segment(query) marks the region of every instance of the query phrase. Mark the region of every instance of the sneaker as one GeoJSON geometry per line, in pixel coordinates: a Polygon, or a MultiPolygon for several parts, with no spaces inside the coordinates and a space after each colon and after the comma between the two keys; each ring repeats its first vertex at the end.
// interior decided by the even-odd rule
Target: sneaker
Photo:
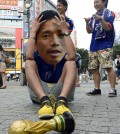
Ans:
{"type": "Polygon", "coordinates": [[[85,94],[89,96],[92,95],[90,96],[95,95],[101,95],[101,89],[95,89],[92,91],[85,94]]]}
{"type": "Polygon", "coordinates": [[[71,114],[71,112],[67,105],[67,99],[64,97],[60,96],[60,98],[59,96],[56,104],[56,113],[55,111],[56,115],[61,115],[65,112],[70,112],[71,114]]]}
{"type": "Polygon", "coordinates": [[[49,119],[53,117],[54,115],[53,109],[50,101],[48,96],[44,96],[44,98],[43,96],[40,102],[41,102],[41,107],[38,111],[39,120],[40,119],[49,119]]]}
{"type": "Polygon", "coordinates": [[[108,97],[116,97],[117,95],[117,90],[110,90],[108,97]]]}

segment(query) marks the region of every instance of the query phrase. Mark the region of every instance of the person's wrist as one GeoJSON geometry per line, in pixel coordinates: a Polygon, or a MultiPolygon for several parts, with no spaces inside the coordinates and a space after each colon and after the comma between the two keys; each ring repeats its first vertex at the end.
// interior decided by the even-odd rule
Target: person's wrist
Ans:
{"type": "Polygon", "coordinates": [[[36,37],[31,36],[28,38],[36,40],[36,37]]]}
{"type": "Polygon", "coordinates": [[[36,37],[36,32],[30,32],[30,37],[36,37]]]}
{"type": "Polygon", "coordinates": [[[103,17],[102,17],[97,20],[101,21],[103,20],[103,17]]]}

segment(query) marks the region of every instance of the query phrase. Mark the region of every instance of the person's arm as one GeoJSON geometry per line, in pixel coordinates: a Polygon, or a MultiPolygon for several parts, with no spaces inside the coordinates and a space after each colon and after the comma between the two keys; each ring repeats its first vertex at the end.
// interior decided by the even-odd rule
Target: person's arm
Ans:
{"type": "Polygon", "coordinates": [[[35,18],[31,24],[30,31],[30,36],[28,42],[26,53],[26,59],[29,60],[33,60],[34,58],[34,52],[36,48],[36,34],[39,29],[41,25],[42,24],[46,21],[40,22],[41,18],[42,20],[42,16],[40,17],[39,15],[36,19],[35,18]]]}
{"type": "Polygon", "coordinates": [[[109,31],[111,28],[109,24],[107,24],[109,23],[105,21],[103,17],[98,15],[94,14],[94,18],[95,20],[99,20],[102,26],[102,27],[105,31],[109,31]]]}
{"type": "Polygon", "coordinates": [[[92,33],[92,28],[90,28],[89,24],[90,18],[84,18],[86,23],[86,29],[87,33],[92,33]]]}
{"type": "Polygon", "coordinates": [[[62,15],[60,15],[60,19],[56,17],[56,18],[58,21],[56,24],[61,27],[61,30],[63,34],[64,38],[65,45],[66,49],[66,53],[67,53],[65,58],[67,58],[65,59],[71,61],[75,60],[75,47],[73,42],[70,36],[70,31],[69,33],[68,25],[66,21],[64,16],[62,15]]]}
{"type": "Polygon", "coordinates": [[[64,36],[65,43],[67,55],[66,56],[66,60],[70,60],[68,61],[72,60],[71,61],[74,60],[75,60],[75,47],[73,42],[69,34],[68,36],[64,36]]]}

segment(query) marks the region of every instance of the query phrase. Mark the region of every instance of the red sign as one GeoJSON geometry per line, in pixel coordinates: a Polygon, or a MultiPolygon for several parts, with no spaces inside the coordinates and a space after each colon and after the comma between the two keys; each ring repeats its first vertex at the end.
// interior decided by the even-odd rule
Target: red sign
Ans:
{"type": "Polygon", "coordinates": [[[6,5],[17,6],[18,4],[18,0],[0,0],[0,5],[6,5]]]}
{"type": "Polygon", "coordinates": [[[16,28],[16,48],[21,48],[21,44],[22,34],[22,28],[16,28]]]}

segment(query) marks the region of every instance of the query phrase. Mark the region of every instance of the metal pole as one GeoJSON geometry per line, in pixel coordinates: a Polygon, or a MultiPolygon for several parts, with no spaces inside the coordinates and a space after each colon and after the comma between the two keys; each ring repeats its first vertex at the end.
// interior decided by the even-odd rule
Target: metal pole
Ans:
{"type": "Polygon", "coordinates": [[[22,66],[23,63],[23,39],[21,37],[21,71],[22,69],[23,64],[22,66]]]}
{"type": "Polygon", "coordinates": [[[30,9],[28,7],[27,12],[27,17],[28,29],[28,38],[29,40],[30,32],[30,9]]]}

